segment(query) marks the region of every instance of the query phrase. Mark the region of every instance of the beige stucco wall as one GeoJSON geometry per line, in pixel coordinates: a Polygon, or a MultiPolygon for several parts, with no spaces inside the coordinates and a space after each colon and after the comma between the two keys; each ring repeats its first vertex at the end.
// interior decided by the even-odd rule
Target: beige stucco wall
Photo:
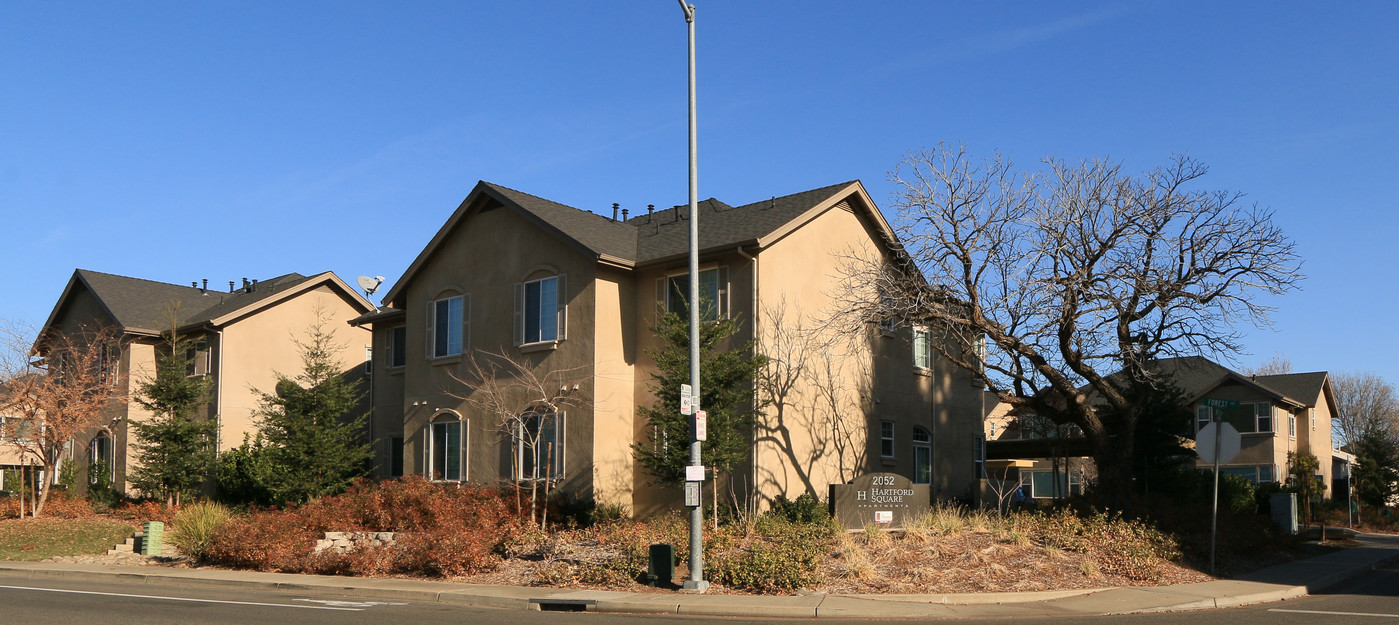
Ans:
{"type": "Polygon", "coordinates": [[[843,482],[861,473],[887,471],[914,476],[914,427],[922,428],[932,436],[932,492],[935,498],[970,498],[973,494],[973,442],[981,429],[981,390],[964,371],[951,367],[934,355],[931,370],[917,369],[913,363],[911,327],[899,327],[887,333],[874,328],[837,329],[821,328],[821,321],[838,303],[830,299],[840,280],[837,255],[854,253],[868,258],[883,253],[873,226],[863,215],[837,205],[769,247],[759,255],[758,288],[763,311],[760,333],[765,352],[783,352],[801,372],[787,375],[793,383],[761,420],[757,476],[763,499],[813,492],[824,496],[827,484],[843,482]],[[893,458],[880,457],[879,427],[885,419],[895,423],[895,448],[893,458]],[[784,345],[805,343],[795,336],[798,326],[825,339],[844,339],[794,350],[784,345]],[[779,319],[767,311],[783,309],[779,319]]]}
{"type": "MultiPolygon", "coordinates": [[[[470,378],[467,356],[429,359],[425,350],[427,310],[433,300],[451,295],[468,294],[468,330],[464,337],[464,351],[501,353],[529,364],[540,377],[554,371],[560,383],[579,383],[583,398],[596,396],[591,373],[596,362],[595,341],[595,265],[593,261],[505,207],[467,215],[427,260],[391,304],[406,311],[407,344],[401,410],[405,440],[405,473],[424,472],[424,429],[434,416],[463,417],[467,423],[467,476],[470,481],[492,483],[511,474],[513,464],[499,416],[481,412],[461,397],[467,388],[460,380],[470,378]],[[518,282],[561,273],[567,275],[560,299],[568,304],[567,338],[552,349],[527,352],[513,346],[514,285],[518,282]]],[[[592,497],[591,468],[594,462],[593,410],[588,404],[567,410],[563,488],[578,497],[592,497]]],[[[522,396],[517,398],[522,410],[535,398],[522,396]]]]}
{"type": "Polygon", "coordinates": [[[260,406],[257,391],[274,393],[278,373],[291,377],[297,376],[303,369],[300,351],[295,341],[307,341],[307,332],[321,314],[325,314],[323,330],[333,333],[335,343],[340,345],[340,359],[344,371],[353,375],[362,374],[366,347],[371,339],[368,330],[349,326],[347,322],[361,313],[350,298],[325,285],[296,295],[247,316],[227,323],[209,337],[214,350],[211,356],[216,385],[213,395],[213,408],[219,418],[219,451],[225,451],[242,444],[245,434],[256,433],[256,412],[260,406]]]}
{"type": "Polygon", "coordinates": [[[617,270],[601,271],[595,283],[596,317],[594,331],[596,350],[593,406],[595,417],[592,476],[596,501],[632,509],[635,486],[633,477],[636,469],[631,445],[635,440],[635,416],[636,350],[638,326],[630,308],[636,293],[631,276],[617,270]]]}

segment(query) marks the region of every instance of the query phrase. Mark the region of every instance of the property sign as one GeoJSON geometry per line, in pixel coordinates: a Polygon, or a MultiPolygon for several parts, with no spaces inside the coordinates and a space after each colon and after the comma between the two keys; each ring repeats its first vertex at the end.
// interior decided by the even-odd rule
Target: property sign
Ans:
{"type": "Polygon", "coordinates": [[[703,410],[696,410],[694,417],[694,440],[699,441],[707,441],[707,413],[703,410]]]}
{"type": "Polygon", "coordinates": [[[680,397],[681,411],[682,415],[692,415],[694,408],[692,386],[688,384],[682,384],[680,397]]]}
{"type": "Polygon", "coordinates": [[[686,482],[703,482],[705,479],[705,467],[701,465],[690,465],[685,467],[686,473],[686,482]]]}
{"type": "Polygon", "coordinates": [[[1202,402],[1205,406],[1222,409],[1234,409],[1239,407],[1239,402],[1234,400],[1230,400],[1210,398],[1204,398],[1202,402]]]}
{"type": "Polygon", "coordinates": [[[699,507],[701,504],[700,488],[701,484],[698,482],[686,482],[684,488],[685,506],[690,507],[699,507]]]}
{"type": "Polygon", "coordinates": [[[829,486],[828,500],[833,518],[848,529],[862,529],[868,524],[876,524],[888,528],[901,528],[912,518],[929,512],[931,505],[929,484],[913,484],[910,479],[893,473],[875,473],[860,476],[846,484],[833,484],[829,486]]]}

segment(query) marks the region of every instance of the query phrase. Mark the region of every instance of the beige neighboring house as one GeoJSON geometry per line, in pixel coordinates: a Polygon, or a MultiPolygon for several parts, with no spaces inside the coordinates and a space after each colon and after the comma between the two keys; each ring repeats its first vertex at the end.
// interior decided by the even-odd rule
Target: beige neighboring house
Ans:
{"type": "MultiPolygon", "coordinates": [[[[497,418],[476,411],[463,398],[471,355],[502,351],[537,372],[570,371],[590,402],[556,416],[542,438],[555,443],[552,472],[566,494],[647,514],[680,505],[680,488],[655,486],[634,460],[632,446],[686,443],[657,440],[637,410],[656,401],[647,386],[656,367],[647,353],[662,347],[649,328],[660,312],[683,309],[680,295],[688,289],[688,206],[606,217],[486,182],[479,182],[384,297],[384,307],[355,321],[373,328],[376,351],[373,418],[376,432],[398,431],[378,448],[380,476],[420,473],[436,480],[496,483],[552,461],[514,449],[497,418]]],[[[756,338],[762,351],[777,361],[770,373],[779,379],[759,390],[773,404],[758,416],[747,460],[720,489],[721,496],[761,506],[780,495],[825,494],[828,486],[867,472],[891,471],[931,484],[936,498],[971,498],[980,474],[980,388],[968,372],[949,368],[933,356],[929,333],[919,328],[870,326],[819,331],[818,319],[836,304],[829,297],[838,281],[838,255],[851,253],[889,258],[895,235],[859,182],[848,182],[735,207],[711,198],[700,203],[700,292],[719,314],[742,322],[736,345],[756,338]]]]}
{"type": "MultiPolygon", "coordinates": [[[[6,435],[7,429],[4,425],[8,419],[15,418],[0,412],[0,491],[16,491],[20,484],[18,480],[20,472],[24,467],[37,467],[41,464],[38,455],[20,450],[6,435]],[[8,476],[7,472],[15,472],[8,476]]],[[[33,480],[38,481],[37,473],[33,480]]]]}
{"type": "MultiPolygon", "coordinates": [[[[357,379],[366,375],[370,333],[345,324],[374,306],[330,271],[309,277],[293,273],[262,281],[229,282],[227,291],[207,287],[207,281],[189,287],[80,269],[75,271],[38,336],[34,350],[41,356],[46,355],[46,338],[56,332],[81,333],[103,328],[119,329],[120,337],[113,380],[130,398],[142,382],[154,375],[157,353],[167,347],[162,334],[170,330],[173,322],[182,338],[191,340],[187,375],[209,377],[212,383],[211,397],[199,415],[218,422],[218,448],[221,453],[242,443],[246,434],[255,433],[254,413],[259,404],[255,389],[273,390],[277,371],[293,377],[303,369],[296,340],[305,338],[307,330],[321,314],[343,348],[340,356],[347,374],[357,379]]],[[[134,401],[115,409],[104,425],[75,441],[69,454],[84,469],[94,462],[107,463],[116,490],[129,492],[127,475],[137,461],[133,447],[135,433],[128,423],[150,416],[134,401]]]]}
{"type": "MultiPolygon", "coordinates": [[[[1184,431],[1194,437],[1219,409],[1205,406],[1206,398],[1238,402],[1238,407],[1222,410],[1220,416],[1240,433],[1240,454],[1230,462],[1221,465],[1221,474],[1240,475],[1255,483],[1286,482],[1289,473],[1288,452],[1310,453],[1320,461],[1318,477],[1326,486],[1325,499],[1344,487],[1344,476],[1354,456],[1334,448],[1332,422],[1337,409],[1327,372],[1247,376],[1199,356],[1159,359],[1152,368],[1172,381],[1186,399],[1192,422],[1184,431]]],[[[990,471],[1006,470],[1032,476],[1021,480],[1036,497],[1054,496],[1067,488],[1074,492],[1092,469],[1084,439],[1074,426],[1057,426],[1033,415],[1016,415],[988,393],[984,424],[989,443],[990,471]],[[1058,455],[1069,472],[1058,477],[1068,483],[1057,485],[1044,473],[1053,470],[1049,458],[1058,455]]],[[[1212,468],[1213,464],[1197,461],[1198,468],[1212,468]]]]}

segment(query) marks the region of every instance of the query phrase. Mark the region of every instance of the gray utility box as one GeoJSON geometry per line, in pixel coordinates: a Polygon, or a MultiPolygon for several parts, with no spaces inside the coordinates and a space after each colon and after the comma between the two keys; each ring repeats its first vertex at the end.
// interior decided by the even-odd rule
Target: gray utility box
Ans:
{"type": "Polygon", "coordinates": [[[1289,535],[1296,535],[1298,531],[1298,511],[1296,493],[1272,493],[1270,501],[1271,518],[1279,527],[1289,535]]]}

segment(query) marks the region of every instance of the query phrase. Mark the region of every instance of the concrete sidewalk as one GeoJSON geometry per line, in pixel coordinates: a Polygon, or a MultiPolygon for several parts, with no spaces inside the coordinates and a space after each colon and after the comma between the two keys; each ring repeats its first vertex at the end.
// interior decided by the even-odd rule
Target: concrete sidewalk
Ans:
{"type": "Polygon", "coordinates": [[[1327,588],[1399,559],[1399,536],[1359,535],[1361,546],[1255,572],[1237,579],[1174,586],[1018,593],[895,595],[853,595],[817,594],[790,596],[704,595],[669,592],[625,592],[463,584],[446,582],[285,574],[222,570],[0,561],[0,576],[142,583],[149,585],[243,587],[295,592],[518,609],[585,609],[599,612],[818,618],[954,618],[1088,616],[1220,608],[1296,598],[1327,588]]]}

